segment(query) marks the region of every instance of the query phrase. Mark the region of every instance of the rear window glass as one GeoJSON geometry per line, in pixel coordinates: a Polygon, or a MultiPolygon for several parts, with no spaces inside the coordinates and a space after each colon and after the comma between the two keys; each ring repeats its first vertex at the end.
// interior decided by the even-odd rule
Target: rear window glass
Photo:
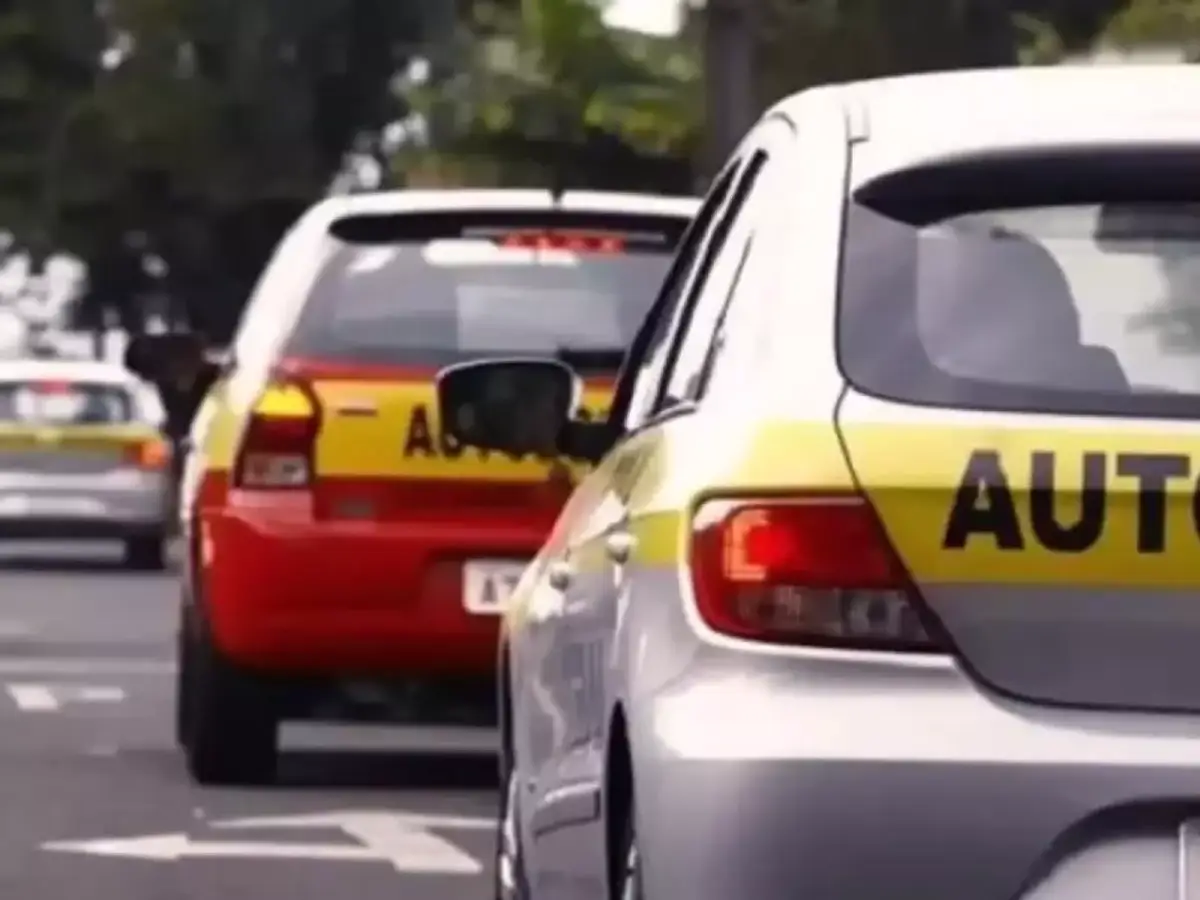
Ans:
{"type": "Polygon", "coordinates": [[[687,219],[652,217],[586,217],[543,213],[537,218],[512,219],[445,217],[356,217],[334,225],[320,270],[287,348],[289,354],[356,362],[438,367],[484,355],[557,355],[583,369],[616,369],[662,282],[687,219]]]}
{"type": "Polygon", "coordinates": [[[860,188],[849,204],[842,268],[838,345],[841,364],[849,381],[868,393],[902,401],[969,408],[1128,415],[1195,416],[1200,410],[1200,216],[1194,189],[1170,184],[1170,166],[1158,167],[1153,159],[1126,154],[1106,161],[1062,154],[1052,159],[979,160],[895,175],[860,188]]]}
{"type": "Polygon", "coordinates": [[[128,423],[134,419],[134,408],[131,396],[124,388],[117,385],[46,380],[40,381],[0,382],[0,423],[71,425],[128,423]]]}

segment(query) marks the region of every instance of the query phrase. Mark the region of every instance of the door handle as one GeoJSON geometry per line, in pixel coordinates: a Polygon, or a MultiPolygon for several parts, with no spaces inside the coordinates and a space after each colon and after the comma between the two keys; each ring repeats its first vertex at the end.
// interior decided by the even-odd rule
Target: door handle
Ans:
{"type": "Polygon", "coordinates": [[[567,560],[558,560],[551,563],[548,570],[548,582],[553,589],[561,592],[569,588],[574,576],[574,568],[567,560]]]}
{"type": "Polygon", "coordinates": [[[632,554],[636,541],[632,534],[622,528],[611,532],[605,537],[605,547],[606,553],[610,560],[617,564],[625,564],[632,554]]]}

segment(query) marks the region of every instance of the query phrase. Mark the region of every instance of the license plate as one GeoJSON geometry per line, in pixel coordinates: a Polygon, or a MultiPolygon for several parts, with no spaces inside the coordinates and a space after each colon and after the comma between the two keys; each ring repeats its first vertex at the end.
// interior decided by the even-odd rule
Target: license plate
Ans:
{"type": "Polygon", "coordinates": [[[23,495],[10,495],[0,497],[0,516],[16,517],[21,516],[47,517],[52,516],[84,516],[97,514],[103,511],[99,503],[85,498],[74,498],[42,497],[23,495]]]}
{"type": "Polygon", "coordinates": [[[508,561],[476,560],[465,563],[463,571],[463,606],[471,613],[487,615],[502,614],[527,564],[508,561]]]}

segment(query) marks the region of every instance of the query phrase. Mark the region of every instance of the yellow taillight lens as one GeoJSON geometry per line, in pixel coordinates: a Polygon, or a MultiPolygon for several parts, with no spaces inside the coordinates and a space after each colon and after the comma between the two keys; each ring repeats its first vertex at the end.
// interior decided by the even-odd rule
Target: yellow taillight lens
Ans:
{"type": "Polygon", "coordinates": [[[126,454],[126,459],[129,464],[144,470],[161,470],[167,467],[170,459],[171,451],[166,441],[157,437],[142,440],[129,445],[126,454]]]}
{"type": "Polygon", "coordinates": [[[253,409],[253,415],[264,418],[295,418],[308,419],[316,416],[317,410],[310,393],[301,386],[288,383],[278,383],[268,386],[260,396],[253,409]]]}

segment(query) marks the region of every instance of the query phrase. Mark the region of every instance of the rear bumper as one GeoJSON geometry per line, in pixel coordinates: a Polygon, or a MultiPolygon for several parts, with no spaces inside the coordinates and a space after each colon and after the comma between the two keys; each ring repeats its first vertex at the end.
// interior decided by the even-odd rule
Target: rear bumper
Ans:
{"type": "Polygon", "coordinates": [[[0,539],[117,539],[165,535],[171,527],[171,499],[168,482],[162,477],[142,476],[131,486],[114,485],[111,478],[97,477],[11,479],[0,488],[0,539]]]}
{"type": "Polygon", "coordinates": [[[228,510],[207,515],[202,522],[199,576],[214,637],[223,652],[244,665],[281,674],[312,676],[492,679],[495,671],[499,616],[468,613],[462,604],[462,562],[477,557],[531,560],[545,539],[548,524],[477,527],[432,522],[408,523],[293,521],[253,512],[228,510]]]}
{"type": "Polygon", "coordinates": [[[755,669],[696,668],[637,705],[632,731],[647,896],[704,900],[742,896],[765,900],[804,897],[940,900],[1007,897],[1028,900],[1174,900],[1200,894],[1200,717],[1064,711],[1004,701],[981,692],[951,661],[892,665],[814,659],[810,664],[760,659],[755,669]],[[1181,859],[1187,857],[1187,883],[1180,887],[1181,859]]]}

